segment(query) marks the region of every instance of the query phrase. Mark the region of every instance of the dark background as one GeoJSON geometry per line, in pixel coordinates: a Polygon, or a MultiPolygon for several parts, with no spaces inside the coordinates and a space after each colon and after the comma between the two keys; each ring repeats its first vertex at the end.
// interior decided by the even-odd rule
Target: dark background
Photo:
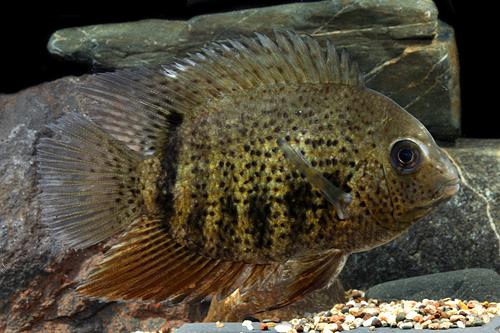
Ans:
{"type": "MultiPolygon", "coordinates": [[[[48,10],[28,13],[24,10],[3,10],[0,15],[1,49],[0,56],[1,64],[0,93],[12,93],[39,83],[56,79],[66,75],[80,75],[94,70],[88,66],[63,61],[50,55],[46,49],[46,44],[51,34],[58,29],[68,27],[139,20],[148,18],[185,19],[201,14],[294,2],[293,0],[277,1],[268,0],[252,1],[191,0],[169,2],[164,9],[137,10],[132,14],[96,11],[86,13],[70,12],[59,14],[48,10]]],[[[462,122],[463,136],[469,137],[496,138],[500,137],[499,121],[500,110],[498,106],[500,97],[500,86],[498,82],[500,76],[498,36],[497,20],[493,2],[489,6],[486,1],[475,5],[468,1],[452,0],[435,0],[440,12],[440,18],[455,28],[461,68],[462,110],[462,122]]]]}

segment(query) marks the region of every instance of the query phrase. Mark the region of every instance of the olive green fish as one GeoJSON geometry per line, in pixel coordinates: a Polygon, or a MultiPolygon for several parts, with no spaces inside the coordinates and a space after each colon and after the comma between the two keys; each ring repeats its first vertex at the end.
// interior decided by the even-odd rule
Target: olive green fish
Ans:
{"type": "Polygon", "coordinates": [[[255,313],[284,306],[299,299],[309,292],[327,285],[337,276],[350,253],[368,250],[392,240],[441,202],[450,198],[460,187],[456,169],[421,123],[390,99],[365,87],[357,66],[344,51],[339,56],[330,42],[323,48],[313,38],[289,32],[275,32],[272,37],[261,34],[248,38],[218,42],[175,62],[156,69],[132,69],[99,75],[81,89],[92,99],[82,114],[68,113],[51,125],[52,137],[41,138],[37,151],[42,218],[56,237],[73,249],[82,249],[117,235],[116,243],[78,289],[82,294],[107,300],[169,301],[173,303],[195,301],[216,295],[218,300],[250,294],[253,302],[248,311],[255,313]]]}

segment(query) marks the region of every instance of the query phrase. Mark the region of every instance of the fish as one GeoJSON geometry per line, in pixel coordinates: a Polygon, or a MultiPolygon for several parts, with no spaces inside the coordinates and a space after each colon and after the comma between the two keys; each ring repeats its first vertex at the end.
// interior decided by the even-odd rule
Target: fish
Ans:
{"type": "Polygon", "coordinates": [[[321,46],[315,38],[289,31],[275,31],[271,34],[256,33],[252,36],[212,42],[199,50],[162,66],[134,68],[96,75],[79,89],[89,100],[79,112],[68,112],[49,125],[50,133],[39,141],[36,152],[40,194],[41,219],[54,237],[68,248],[80,250],[111,239],[112,245],[102,259],[76,289],[82,295],[107,301],[131,301],[183,303],[210,299],[231,304],[228,311],[238,312],[239,305],[248,313],[258,313],[290,305],[315,290],[329,286],[339,274],[350,254],[369,250],[393,240],[440,203],[448,200],[459,190],[460,181],[455,165],[419,121],[390,98],[365,86],[362,73],[346,51],[338,52],[330,41],[321,46]]]}

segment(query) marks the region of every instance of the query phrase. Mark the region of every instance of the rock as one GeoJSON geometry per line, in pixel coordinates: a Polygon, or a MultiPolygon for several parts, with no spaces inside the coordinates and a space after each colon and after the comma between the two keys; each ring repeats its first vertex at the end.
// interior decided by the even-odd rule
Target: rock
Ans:
{"type": "Polygon", "coordinates": [[[368,327],[372,326],[379,327],[381,326],[381,321],[376,317],[370,317],[370,318],[364,321],[363,324],[364,327],[368,327]]]}
{"type": "MultiPolygon", "coordinates": [[[[372,287],[367,291],[367,297],[384,300],[401,299],[406,299],[421,300],[425,298],[429,299],[456,298],[467,300],[491,301],[500,302],[500,275],[494,271],[487,269],[466,269],[460,270],[426,275],[391,281],[379,284],[372,287]]],[[[455,322],[464,316],[459,315],[454,315],[450,317],[450,321],[455,322]]]]}
{"type": "Polygon", "coordinates": [[[448,202],[439,206],[435,212],[415,224],[405,233],[393,241],[368,252],[351,255],[341,275],[343,285],[348,288],[366,289],[371,286],[387,281],[403,278],[462,269],[468,267],[481,267],[500,271],[499,237],[500,225],[500,185],[498,181],[500,174],[500,140],[459,139],[454,147],[448,147],[447,151],[458,164],[465,181],[457,195],[448,202]]]}
{"type": "Polygon", "coordinates": [[[187,51],[197,48],[211,40],[235,37],[256,31],[271,32],[273,28],[292,29],[313,34],[319,36],[334,35],[345,44],[354,40],[365,40],[369,37],[388,39],[432,39],[436,33],[437,25],[437,10],[431,1],[420,1],[416,3],[402,2],[394,5],[381,0],[333,1],[307,3],[297,3],[216,14],[198,16],[186,21],[153,20],[62,29],[54,33],[48,43],[48,48],[51,53],[69,59],[109,68],[118,68],[161,64],[174,55],[181,55],[187,51]]]}
{"type": "Polygon", "coordinates": [[[286,333],[293,328],[292,327],[289,323],[281,323],[277,325],[273,328],[279,333],[286,333]]]}
{"type": "Polygon", "coordinates": [[[407,330],[413,328],[413,323],[411,322],[401,322],[400,325],[397,326],[401,329],[407,330]]]}
{"type": "Polygon", "coordinates": [[[458,64],[453,29],[437,19],[437,10],[432,0],[390,2],[379,0],[330,0],[310,3],[297,3],[217,14],[199,16],[186,21],[148,20],[135,22],[62,29],[53,34],[48,44],[49,52],[69,60],[83,62],[107,69],[164,64],[176,56],[181,56],[187,51],[199,48],[209,41],[237,37],[241,34],[249,35],[255,31],[270,33],[273,28],[290,29],[310,34],[322,42],[327,38],[333,41],[337,47],[347,49],[353,58],[357,60],[361,69],[365,73],[368,86],[389,96],[419,118],[438,139],[449,140],[456,138],[460,132],[460,104],[458,78],[458,64]]]}

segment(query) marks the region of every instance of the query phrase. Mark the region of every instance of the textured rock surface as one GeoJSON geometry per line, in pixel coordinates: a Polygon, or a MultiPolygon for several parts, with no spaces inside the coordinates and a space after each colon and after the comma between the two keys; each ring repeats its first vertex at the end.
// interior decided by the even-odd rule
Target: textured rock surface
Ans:
{"type": "Polygon", "coordinates": [[[465,183],[457,195],[448,202],[442,205],[432,214],[413,225],[408,231],[394,241],[365,253],[354,254],[350,257],[342,274],[343,285],[347,287],[366,288],[375,284],[400,278],[467,268],[477,267],[490,268],[500,272],[499,236],[500,226],[500,172],[500,140],[458,140],[455,147],[448,147],[447,151],[460,166],[465,183]]]}
{"type": "Polygon", "coordinates": [[[55,32],[48,43],[49,51],[64,58],[88,63],[105,68],[118,68],[167,63],[172,57],[183,55],[186,51],[198,48],[208,41],[233,37],[258,31],[270,33],[273,28],[293,29],[297,31],[310,34],[322,41],[327,38],[333,40],[338,47],[347,49],[366,75],[368,86],[391,97],[423,121],[433,134],[440,139],[450,140],[458,136],[460,131],[460,105],[458,81],[458,63],[453,30],[445,24],[437,20],[437,9],[431,0],[390,2],[381,0],[352,0],[344,1],[335,0],[310,3],[300,3],[195,17],[188,21],[149,20],[129,23],[102,25],[65,29],[55,32]]]}
{"type": "Polygon", "coordinates": [[[454,298],[458,298],[464,300],[474,300],[500,301],[500,275],[493,270],[483,269],[467,269],[433,274],[392,281],[386,282],[372,287],[366,292],[367,297],[383,300],[406,299],[421,300],[425,298],[431,299],[454,298]]]}
{"type": "Polygon", "coordinates": [[[360,40],[381,38],[385,40],[412,39],[432,39],[437,31],[437,11],[432,1],[425,1],[392,3],[382,0],[350,0],[348,1],[322,1],[311,3],[299,3],[199,16],[187,21],[149,20],[126,23],[101,25],[63,29],[54,33],[48,44],[49,52],[66,58],[98,65],[107,68],[130,67],[147,64],[160,64],[173,55],[180,55],[187,51],[200,46],[211,40],[229,38],[257,31],[270,33],[273,28],[293,29],[319,36],[334,36],[342,45],[351,44],[355,47],[360,40]]]}

